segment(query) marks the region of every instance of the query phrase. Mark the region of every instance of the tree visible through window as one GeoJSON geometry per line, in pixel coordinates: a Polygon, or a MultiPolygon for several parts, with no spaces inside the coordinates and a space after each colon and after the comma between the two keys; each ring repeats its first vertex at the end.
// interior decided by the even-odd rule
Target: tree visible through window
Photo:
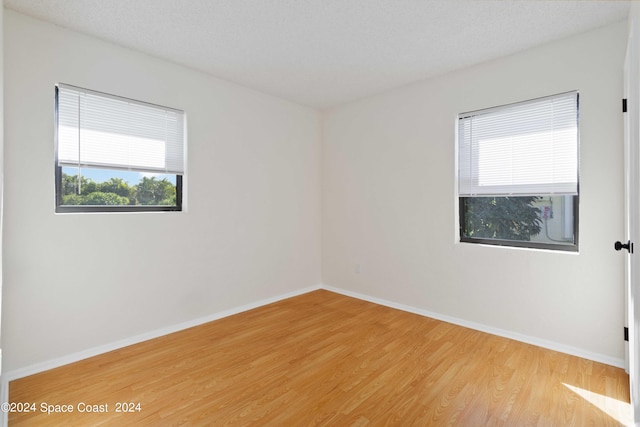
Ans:
{"type": "Polygon", "coordinates": [[[176,195],[175,176],[172,183],[167,176],[160,178],[143,176],[138,183],[133,185],[121,178],[112,177],[102,182],[96,182],[90,178],[77,175],[69,175],[62,170],[62,205],[72,206],[77,205],[89,205],[134,206],[138,205],[151,206],[176,206],[176,195]]]}
{"type": "Polygon", "coordinates": [[[529,196],[525,197],[477,197],[464,199],[465,221],[464,228],[466,237],[477,238],[500,239],[530,241],[533,236],[537,236],[542,230],[542,221],[540,209],[535,206],[535,202],[543,198],[536,196],[529,196]]]}

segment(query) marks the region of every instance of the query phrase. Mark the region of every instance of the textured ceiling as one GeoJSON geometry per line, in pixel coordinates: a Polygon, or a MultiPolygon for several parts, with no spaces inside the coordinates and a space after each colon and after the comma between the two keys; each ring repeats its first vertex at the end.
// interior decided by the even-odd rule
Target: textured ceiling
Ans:
{"type": "Polygon", "coordinates": [[[624,1],[460,0],[4,0],[5,7],[74,30],[195,68],[221,78],[305,105],[323,109],[522,50],[530,47],[625,19],[630,5],[624,1]]]}

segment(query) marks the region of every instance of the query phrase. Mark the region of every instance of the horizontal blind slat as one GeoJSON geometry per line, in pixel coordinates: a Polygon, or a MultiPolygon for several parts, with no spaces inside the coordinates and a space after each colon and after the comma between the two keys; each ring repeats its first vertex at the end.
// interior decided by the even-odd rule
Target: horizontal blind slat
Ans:
{"type": "Polygon", "coordinates": [[[561,194],[576,195],[578,191],[578,96],[576,91],[559,95],[512,105],[462,114],[459,118],[458,137],[458,183],[460,196],[539,195],[561,194]]]}
{"type": "Polygon", "coordinates": [[[184,112],[178,110],[167,108],[60,84],[57,89],[57,140],[58,166],[67,166],[96,167],[144,172],[157,172],[184,175],[184,112]]]}

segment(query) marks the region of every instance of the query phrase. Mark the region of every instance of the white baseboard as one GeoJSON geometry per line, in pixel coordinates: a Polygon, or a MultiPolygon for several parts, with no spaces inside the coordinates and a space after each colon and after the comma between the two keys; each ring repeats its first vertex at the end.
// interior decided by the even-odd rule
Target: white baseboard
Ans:
{"type": "Polygon", "coordinates": [[[451,316],[445,315],[390,301],[355,292],[322,284],[322,289],[385,306],[439,320],[472,329],[511,339],[544,348],[575,356],[616,367],[625,369],[625,363],[624,359],[617,358],[592,352],[579,348],[547,340],[489,326],[451,316]]]}
{"type": "MultiPolygon", "coordinates": [[[[193,327],[256,308],[313,291],[321,288],[320,284],[251,303],[199,318],[155,330],[142,334],[88,349],[50,360],[0,374],[0,403],[10,401],[9,390],[9,382],[21,378],[59,367],[95,356],[132,345],[193,327]]],[[[0,410],[0,425],[7,427],[8,423],[8,414],[0,410]]]]}
{"type": "Polygon", "coordinates": [[[246,311],[316,290],[321,289],[320,284],[251,303],[188,321],[162,328],[138,335],[64,356],[11,371],[2,374],[0,382],[0,402],[8,402],[8,385],[10,381],[56,368],[111,351],[183,330],[246,311]]]}
{"type": "MultiPolygon", "coordinates": [[[[420,315],[480,331],[526,343],[617,367],[624,368],[624,360],[592,352],[563,344],[505,330],[458,318],[437,313],[347,290],[326,285],[320,285],[305,288],[213,314],[149,332],[68,355],[4,373],[0,377],[0,402],[9,402],[8,385],[10,381],[49,370],[111,351],[193,327],[279,301],[321,289],[396,309],[420,315]]],[[[6,413],[0,413],[0,424],[6,427],[8,418],[6,413]]]]}

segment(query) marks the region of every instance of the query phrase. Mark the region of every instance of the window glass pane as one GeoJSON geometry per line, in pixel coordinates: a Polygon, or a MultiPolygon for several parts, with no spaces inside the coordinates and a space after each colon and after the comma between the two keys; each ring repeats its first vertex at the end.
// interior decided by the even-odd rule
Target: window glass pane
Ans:
{"type": "Polygon", "coordinates": [[[575,245],[576,241],[574,221],[574,205],[578,197],[570,196],[548,196],[507,197],[469,197],[461,198],[461,240],[487,241],[485,242],[498,241],[531,242],[525,246],[535,247],[537,243],[545,246],[554,245],[575,245]]]}
{"type": "Polygon", "coordinates": [[[58,83],[55,90],[56,122],[55,154],[56,212],[62,213],[85,212],[115,212],[182,211],[182,188],[184,168],[186,118],[183,111],[131,99],[58,83]]]}
{"type": "Polygon", "coordinates": [[[572,91],[545,97],[460,114],[457,133],[459,214],[460,218],[460,240],[465,242],[574,251],[578,250],[579,150],[579,92],[572,91]]]}
{"type": "Polygon", "coordinates": [[[575,239],[574,232],[574,202],[575,198],[571,196],[545,196],[540,198],[535,202],[535,206],[539,208],[541,220],[541,230],[539,234],[532,236],[531,241],[552,244],[574,244],[575,239]]]}
{"type": "Polygon", "coordinates": [[[177,175],[147,173],[91,168],[85,168],[63,167],[61,171],[61,183],[60,187],[62,202],[62,206],[139,206],[176,206],[177,184],[177,175]]]}

